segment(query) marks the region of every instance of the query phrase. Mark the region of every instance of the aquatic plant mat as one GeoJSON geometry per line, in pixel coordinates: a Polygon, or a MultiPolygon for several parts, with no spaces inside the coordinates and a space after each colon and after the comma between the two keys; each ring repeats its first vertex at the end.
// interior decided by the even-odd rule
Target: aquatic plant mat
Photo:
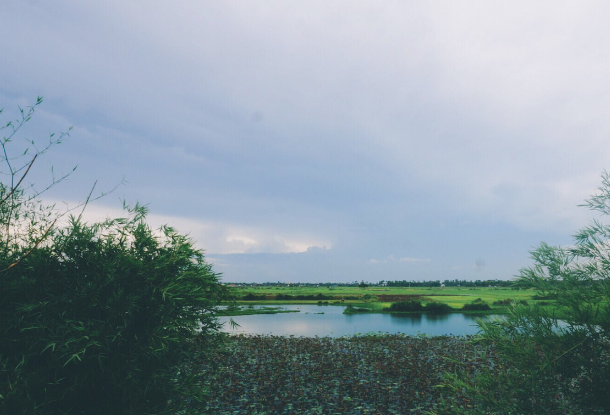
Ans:
{"type": "MultiPolygon", "coordinates": [[[[482,365],[494,365],[491,351],[484,346],[468,344],[469,337],[413,337],[401,335],[359,336],[340,338],[318,338],[263,336],[229,336],[228,353],[216,355],[216,372],[203,373],[210,391],[209,402],[205,405],[209,414],[421,414],[435,409],[447,390],[436,387],[441,381],[441,374],[464,364],[473,371],[482,365]]],[[[468,406],[468,397],[456,396],[454,391],[451,397],[456,406],[468,406]]]]}

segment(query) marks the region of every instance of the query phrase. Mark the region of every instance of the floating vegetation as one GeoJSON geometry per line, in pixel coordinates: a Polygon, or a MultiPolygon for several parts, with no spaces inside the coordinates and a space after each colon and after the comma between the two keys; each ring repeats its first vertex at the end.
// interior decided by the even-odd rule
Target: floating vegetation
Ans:
{"type": "MultiPolygon", "coordinates": [[[[209,390],[209,400],[206,405],[206,412],[219,415],[238,414],[421,414],[437,408],[446,390],[435,386],[442,382],[441,376],[446,371],[452,372],[458,367],[473,371],[485,365],[494,366],[489,349],[485,346],[468,343],[469,337],[416,337],[382,334],[336,338],[324,337],[318,338],[267,336],[228,336],[228,352],[214,357],[216,371],[204,371],[203,377],[209,390]]],[[[457,405],[468,406],[468,397],[452,394],[451,399],[457,405]]]]}
{"type": "Polygon", "coordinates": [[[224,309],[219,310],[217,314],[219,316],[239,316],[246,315],[269,314],[292,313],[297,313],[301,310],[285,309],[281,307],[273,307],[267,306],[265,307],[255,308],[252,306],[243,307],[237,306],[231,306],[224,309]]]}
{"type": "Polygon", "coordinates": [[[356,307],[350,304],[345,308],[343,314],[351,314],[366,313],[370,313],[371,309],[370,308],[362,307],[356,307]]]}

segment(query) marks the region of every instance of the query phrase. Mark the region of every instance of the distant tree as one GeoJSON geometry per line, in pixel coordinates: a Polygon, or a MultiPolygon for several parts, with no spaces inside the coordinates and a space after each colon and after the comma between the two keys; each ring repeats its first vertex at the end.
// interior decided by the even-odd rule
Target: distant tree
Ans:
{"type": "MultiPolygon", "coordinates": [[[[468,391],[476,403],[478,410],[453,410],[460,413],[519,414],[525,413],[548,414],[603,414],[610,413],[610,306],[610,227],[597,219],[575,235],[575,245],[567,247],[551,246],[544,243],[531,253],[535,265],[521,270],[516,286],[534,288],[538,295],[552,303],[552,308],[514,304],[508,316],[478,322],[483,332],[477,341],[493,344],[502,365],[479,369],[474,379],[467,375],[448,375],[448,386],[461,393],[468,391]]],[[[610,175],[604,171],[599,192],[586,201],[584,206],[605,216],[610,215],[610,175]]]]}
{"type": "Polygon", "coordinates": [[[368,287],[368,284],[363,281],[361,281],[358,285],[358,287],[363,289],[368,287]]]}

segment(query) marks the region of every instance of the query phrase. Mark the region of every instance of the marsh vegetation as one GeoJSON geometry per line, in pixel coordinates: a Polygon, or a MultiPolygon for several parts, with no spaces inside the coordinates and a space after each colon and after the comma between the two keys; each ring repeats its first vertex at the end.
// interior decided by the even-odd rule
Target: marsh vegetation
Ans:
{"type": "MultiPolygon", "coordinates": [[[[501,373],[513,367],[504,365],[492,345],[473,344],[474,337],[441,336],[365,335],[337,338],[325,337],[255,336],[232,336],[228,339],[226,352],[218,354],[213,360],[217,365],[205,369],[201,376],[206,380],[209,395],[205,407],[208,413],[219,415],[238,414],[300,414],[307,415],[356,414],[361,415],[394,414],[509,413],[505,412],[479,412],[471,393],[466,389],[460,392],[447,387],[445,373],[461,372],[470,375],[485,370],[494,373],[501,373]]],[[[552,413],[585,414],[567,401],[560,382],[555,379],[545,384],[545,388],[555,394],[544,405],[549,408],[563,408],[564,412],[529,412],[534,413],[552,413]]]]}

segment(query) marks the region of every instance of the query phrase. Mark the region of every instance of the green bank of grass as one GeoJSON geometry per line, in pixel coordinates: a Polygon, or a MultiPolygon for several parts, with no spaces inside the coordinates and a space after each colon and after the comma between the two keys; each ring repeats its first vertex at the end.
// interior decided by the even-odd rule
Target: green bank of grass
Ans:
{"type": "Polygon", "coordinates": [[[465,305],[475,302],[487,303],[491,309],[487,311],[467,311],[471,314],[498,314],[505,313],[509,308],[512,301],[524,303],[531,305],[538,302],[549,303],[534,299],[535,292],[530,290],[520,290],[508,288],[484,287],[471,288],[463,287],[425,287],[419,288],[397,287],[370,287],[364,288],[352,287],[286,287],[235,287],[231,289],[238,305],[272,305],[277,306],[293,304],[351,305],[358,308],[365,308],[372,312],[388,312],[388,308],[395,302],[411,300],[420,301],[424,304],[433,303],[445,303],[459,313],[465,305]],[[305,297],[320,297],[315,299],[298,299],[305,297]],[[291,299],[274,299],[278,297],[283,298],[290,295],[291,299]],[[249,295],[257,299],[244,300],[249,295]]]}

